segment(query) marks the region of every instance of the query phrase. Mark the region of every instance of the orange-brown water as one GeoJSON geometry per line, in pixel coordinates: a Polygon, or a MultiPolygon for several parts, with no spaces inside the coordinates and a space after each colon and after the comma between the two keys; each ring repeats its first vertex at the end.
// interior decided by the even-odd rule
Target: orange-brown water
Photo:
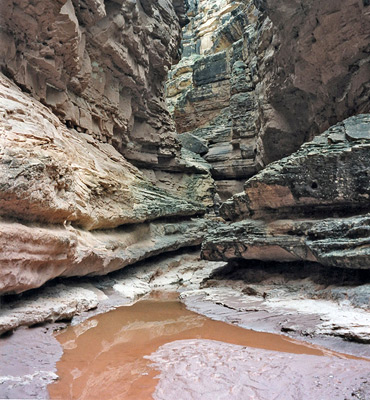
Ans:
{"type": "Polygon", "coordinates": [[[50,399],[100,399],[132,399],[139,400],[152,399],[152,394],[158,381],[154,378],[158,373],[150,367],[150,361],[143,357],[154,352],[163,344],[177,340],[188,339],[208,339],[257,348],[297,354],[347,356],[318,347],[299,342],[280,335],[251,331],[221,322],[214,321],[190,311],[173,296],[157,294],[157,298],[140,301],[129,307],[122,307],[107,313],[95,316],[79,325],[71,327],[58,334],[57,338],[63,347],[64,353],[57,365],[57,370],[60,380],[49,386],[50,399]]]}

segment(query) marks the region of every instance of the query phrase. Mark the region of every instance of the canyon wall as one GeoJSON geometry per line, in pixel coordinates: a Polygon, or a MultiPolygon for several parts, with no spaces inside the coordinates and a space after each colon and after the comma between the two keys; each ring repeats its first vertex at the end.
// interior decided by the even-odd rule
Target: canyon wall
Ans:
{"type": "Polygon", "coordinates": [[[7,1],[2,4],[2,42],[0,58],[3,72],[10,77],[24,90],[53,110],[63,123],[82,132],[86,132],[101,141],[112,145],[134,164],[179,168],[180,160],[180,146],[176,143],[171,119],[164,106],[163,81],[172,62],[177,57],[180,34],[179,20],[170,1],[156,3],[148,1],[139,2],[91,0],[83,1],[61,0],[57,1],[7,1]]]}
{"type": "Polygon", "coordinates": [[[368,2],[351,0],[338,3],[314,1],[284,1],[279,3],[267,1],[254,1],[258,14],[257,22],[246,29],[246,64],[257,75],[254,95],[257,100],[255,124],[255,166],[262,170],[246,181],[242,192],[234,195],[222,204],[220,211],[222,217],[232,222],[211,230],[203,244],[202,253],[205,258],[215,260],[309,261],[332,267],[368,269],[370,265],[369,225],[370,118],[370,63],[369,55],[370,35],[370,11],[368,2]]]}
{"type": "Polygon", "coordinates": [[[271,0],[256,0],[255,4],[261,12],[261,19],[257,28],[257,35],[262,38],[257,45],[257,60],[260,85],[258,85],[259,109],[258,125],[259,135],[257,150],[258,161],[262,166],[288,155],[297,150],[299,146],[343,119],[356,114],[370,112],[369,97],[370,53],[370,14],[368,1],[348,0],[339,2],[311,0],[307,1],[291,0],[277,3],[271,0]]]}
{"type": "Polygon", "coordinates": [[[39,286],[54,277],[104,274],[158,253],[203,243],[202,255],[209,260],[256,259],[278,261],[312,260],[328,266],[368,269],[369,194],[369,78],[370,12],[368,0],[332,2],[293,0],[201,0],[184,2],[180,0],[71,0],[43,1],[5,0],[1,6],[0,35],[0,162],[0,238],[2,249],[0,265],[0,293],[18,292],[39,286]],[[220,201],[224,201],[219,210],[222,221],[198,218],[220,201]],[[167,105],[164,85],[167,75],[167,105]]]}
{"type": "Polygon", "coordinates": [[[213,183],[206,164],[198,155],[182,148],[176,138],[174,125],[166,108],[164,97],[164,81],[171,63],[177,59],[181,28],[186,18],[184,4],[176,1],[140,2],[88,0],[35,1],[4,1],[1,7],[0,45],[0,152],[1,158],[0,199],[1,231],[0,293],[17,292],[39,286],[53,277],[92,274],[104,274],[149,256],[184,246],[199,245],[204,232],[204,221],[191,221],[191,217],[204,214],[206,207],[213,204],[213,183]]]}
{"type": "Polygon", "coordinates": [[[369,171],[370,109],[370,11],[368,2],[355,0],[332,2],[289,0],[277,2],[267,0],[245,1],[224,1],[201,0],[191,3],[189,14],[190,22],[184,29],[182,44],[183,59],[171,70],[167,84],[168,102],[183,146],[199,153],[210,165],[219,195],[224,202],[219,213],[228,223],[221,223],[209,231],[202,247],[203,257],[212,260],[311,261],[334,267],[369,268],[369,171]]]}
{"type": "Polygon", "coordinates": [[[183,57],[179,64],[172,68],[167,86],[168,102],[183,145],[196,151],[204,157],[212,167],[211,171],[222,200],[241,190],[245,180],[249,178],[270,163],[293,153],[303,144],[333,125],[354,114],[369,112],[369,78],[370,74],[369,51],[369,13],[367,1],[351,0],[335,4],[331,2],[289,0],[277,3],[272,1],[225,1],[200,0],[193,3],[189,13],[190,23],[185,27],[182,43],[183,57]]]}
{"type": "Polygon", "coordinates": [[[298,151],[287,157],[273,163],[245,183],[244,192],[235,195],[221,206],[221,214],[225,219],[238,222],[220,226],[210,232],[203,244],[203,256],[210,260],[255,259],[265,261],[314,261],[326,266],[359,269],[370,269],[370,233],[370,187],[369,183],[370,159],[370,114],[351,117],[336,125],[312,141],[302,145],[298,151]]]}
{"type": "Polygon", "coordinates": [[[252,76],[246,53],[246,34],[256,21],[258,12],[252,4],[247,5],[241,1],[222,0],[224,1],[201,0],[192,3],[189,12],[190,23],[183,29],[182,60],[171,69],[167,86],[167,100],[175,121],[180,140],[183,146],[200,154],[212,166],[211,173],[216,182],[217,191],[222,200],[241,190],[243,182],[257,171],[255,162],[257,103],[255,92],[256,81],[252,76]]]}

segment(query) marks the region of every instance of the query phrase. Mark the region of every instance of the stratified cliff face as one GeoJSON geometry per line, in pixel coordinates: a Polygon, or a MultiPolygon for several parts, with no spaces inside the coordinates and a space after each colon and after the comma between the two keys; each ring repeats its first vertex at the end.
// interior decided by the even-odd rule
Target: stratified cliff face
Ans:
{"type": "Polygon", "coordinates": [[[294,154],[271,164],[258,174],[245,183],[244,192],[236,195],[221,206],[221,213],[225,219],[241,221],[220,227],[210,232],[203,244],[203,254],[206,258],[214,260],[224,260],[240,258],[276,261],[314,261],[327,266],[361,269],[370,269],[370,243],[369,239],[370,225],[370,179],[370,115],[366,114],[352,117],[333,127],[310,142],[305,144],[294,154]]]}
{"type": "Polygon", "coordinates": [[[212,205],[212,182],[207,165],[197,155],[182,149],[175,137],[173,124],[165,107],[163,82],[172,59],[177,57],[180,31],[184,8],[181,2],[69,1],[6,1],[1,7],[1,33],[0,66],[4,75],[0,73],[0,204],[1,226],[0,293],[17,292],[36,287],[57,276],[104,274],[149,256],[188,245],[198,245],[203,237],[205,225],[202,221],[190,221],[189,217],[204,213],[206,205],[212,205]],[[156,173],[164,174],[167,180],[155,186],[156,173]],[[143,173],[137,166],[146,167],[143,173]]]}
{"type": "Polygon", "coordinates": [[[210,163],[219,194],[223,200],[241,190],[243,182],[270,163],[293,153],[303,144],[333,125],[354,114],[370,112],[369,98],[370,94],[369,82],[370,70],[369,56],[370,34],[370,19],[368,3],[364,1],[350,0],[334,3],[315,0],[305,1],[295,0],[277,1],[223,1],[199,0],[189,13],[190,23],[184,30],[184,36],[182,41],[183,57],[180,63],[172,68],[167,87],[170,108],[173,114],[182,143],[198,152],[210,163]]]}
{"type": "MultiPolygon", "coordinates": [[[[248,25],[244,28],[241,57],[244,63],[244,78],[251,83],[250,91],[241,93],[253,98],[255,106],[253,111],[254,151],[253,161],[255,170],[263,169],[245,182],[243,192],[235,195],[221,206],[221,215],[232,223],[211,230],[203,245],[203,257],[213,260],[251,259],[277,261],[314,261],[328,266],[365,269],[369,267],[369,183],[370,127],[369,123],[370,67],[369,56],[370,34],[370,12],[368,2],[350,0],[342,2],[299,1],[289,0],[277,2],[267,0],[254,2],[256,9],[248,2],[242,10],[248,18],[248,25]]],[[[194,69],[192,82],[196,82],[198,71],[194,69]]],[[[209,159],[212,152],[211,146],[204,157],[209,159]]],[[[246,112],[234,119],[242,122],[246,112]]],[[[233,64],[232,70],[242,64],[238,61],[233,64]]],[[[248,104],[248,99],[244,98],[241,104],[248,104]]],[[[230,110],[234,103],[230,97],[230,110]]],[[[230,162],[230,154],[224,159],[230,162]]],[[[186,94],[188,103],[191,96],[186,94]]],[[[234,160],[230,165],[238,165],[234,160]]]]}
{"type": "Polygon", "coordinates": [[[148,178],[158,182],[160,186],[180,192],[187,198],[193,191],[185,187],[194,179],[204,187],[202,194],[195,193],[196,199],[209,206],[212,202],[213,188],[207,169],[199,165],[192,155],[181,151],[181,147],[176,138],[174,124],[167,110],[164,97],[164,81],[171,63],[178,58],[181,28],[180,24],[184,23],[186,10],[183,1],[139,2],[91,0],[86,1],[61,0],[57,2],[51,1],[30,2],[18,1],[6,1],[2,6],[0,34],[1,38],[0,63],[2,71],[34,98],[51,108],[61,121],[69,127],[90,135],[100,142],[110,144],[134,165],[144,169],[148,178]],[[166,185],[169,181],[155,175],[154,170],[175,173],[176,185],[166,185]]]}
{"type": "Polygon", "coordinates": [[[222,0],[224,1],[201,0],[192,4],[188,13],[190,22],[183,30],[182,50],[183,54],[180,62],[172,68],[167,85],[168,105],[173,114],[180,140],[184,146],[202,155],[212,168],[211,173],[216,182],[217,189],[222,199],[226,199],[236,192],[241,190],[244,181],[256,172],[255,158],[256,138],[255,120],[257,103],[254,93],[256,81],[252,79],[250,68],[246,63],[245,33],[255,21],[258,13],[252,5],[247,6],[241,1],[222,0]]]}
{"type": "Polygon", "coordinates": [[[213,207],[214,181],[221,199],[231,198],[221,206],[221,215],[234,223],[214,227],[209,231],[203,247],[204,257],[211,259],[309,260],[332,266],[368,269],[369,191],[369,75],[370,12],[368,1],[348,0],[337,2],[286,0],[278,2],[267,0],[209,0],[189,1],[189,11],[182,0],[135,1],[109,0],[6,1],[1,6],[0,45],[0,162],[0,240],[3,250],[0,262],[0,292],[20,291],[39,286],[52,277],[107,273],[154,254],[201,243],[208,225],[202,220],[190,221],[189,217],[204,213],[206,207],[213,207]],[[183,58],[170,72],[167,87],[168,102],[174,123],[166,109],[163,83],[171,64],[179,60],[180,28],[186,24],[181,45],[183,58]]]}
{"type": "Polygon", "coordinates": [[[167,167],[178,167],[180,146],[175,142],[173,126],[164,104],[163,81],[172,62],[177,57],[180,34],[179,21],[171,1],[152,2],[148,1],[137,2],[93,0],[79,1],[68,0],[31,2],[19,0],[2,2],[2,16],[0,62],[4,72],[33,97],[51,108],[65,124],[92,135],[99,140],[111,144],[135,164],[143,164],[157,167],[165,163],[167,167]]]}
{"type": "Polygon", "coordinates": [[[302,144],[333,125],[354,114],[370,112],[369,98],[370,94],[369,78],[370,74],[370,18],[369,1],[347,0],[337,2],[313,0],[286,0],[277,2],[272,0],[256,0],[255,4],[261,13],[257,29],[257,41],[251,42],[250,48],[255,49],[259,80],[257,87],[257,93],[259,100],[257,157],[259,165],[263,166],[290,154],[302,144]]]}

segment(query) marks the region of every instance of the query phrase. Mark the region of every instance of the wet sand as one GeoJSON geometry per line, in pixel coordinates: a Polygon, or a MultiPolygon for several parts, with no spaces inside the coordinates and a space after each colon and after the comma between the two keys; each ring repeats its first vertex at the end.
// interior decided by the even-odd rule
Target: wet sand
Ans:
{"type": "MultiPolygon", "coordinates": [[[[205,317],[188,310],[177,298],[177,294],[162,294],[153,299],[143,300],[130,307],[123,307],[91,318],[78,325],[69,327],[56,336],[63,348],[64,353],[57,365],[57,373],[61,379],[48,387],[51,399],[147,399],[158,398],[171,400],[175,399],[173,390],[167,392],[162,390],[168,382],[177,383],[173,376],[169,377],[180,366],[176,366],[176,358],[167,360],[165,364],[173,361],[173,370],[163,376],[163,365],[155,357],[155,352],[160,351],[162,345],[171,346],[171,342],[196,340],[189,348],[196,348],[204,339],[216,341],[219,350],[227,360],[229,352],[232,357],[233,350],[243,355],[239,359],[240,367],[234,359],[232,368],[244,370],[247,366],[246,362],[251,355],[239,351],[246,348],[254,353],[253,364],[257,360],[267,368],[274,356],[278,356],[279,364],[289,364],[294,356],[299,354],[301,366],[307,364],[307,372],[313,373],[313,367],[308,361],[313,359],[330,360],[329,364],[338,361],[346,363],[349,368],[348,379],[355,384],[361,381],[355,366],[362,364],[370,368],[370,363],[316,346],[294,340],[284,336],[248,330],[205,317]],[[162,371],[160,383],[158,387],[162,394],[156,392],[159,370],[162,371]],[[152,368],[149,356],[157,363],[157,369],[152,368]]],[[[185,357],[189,365],[182,372],[182,386],[186,385],[186,370],[190,371],[188,388],[194,399],[204,399],[203,395],[197,396],[192,387],[193,376],[199,368],[199,374],[208,368],[197,364],[196,353],[191,352],[185,357]]],[[[201,378],[209,383],[212,379],[203,374],[201,378]]],[[[268,385],[269,377],[265,375],[264,382],[268,385]]],[[[245,399],[245,397],[228,397],[232,399],[245,399]]],[[[207,346],[199,351],[204,352],[207,346]]],[[[184,349],[184,355],[189,351],[184,349]]],[[[231,378],[236,373],[230,373],[231,378]]],[[[186,399],[176,396],[180,400],[186,399]]]]}

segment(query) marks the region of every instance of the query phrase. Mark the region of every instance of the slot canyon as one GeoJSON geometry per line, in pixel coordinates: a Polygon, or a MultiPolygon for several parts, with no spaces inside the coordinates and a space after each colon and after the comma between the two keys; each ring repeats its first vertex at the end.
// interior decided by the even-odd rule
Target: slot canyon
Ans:
{"type": "Polygon", "coordinates": [[[0,11],[0,399],[233,400],[370,400],[370,0],[1,0],[0,11]]]}

